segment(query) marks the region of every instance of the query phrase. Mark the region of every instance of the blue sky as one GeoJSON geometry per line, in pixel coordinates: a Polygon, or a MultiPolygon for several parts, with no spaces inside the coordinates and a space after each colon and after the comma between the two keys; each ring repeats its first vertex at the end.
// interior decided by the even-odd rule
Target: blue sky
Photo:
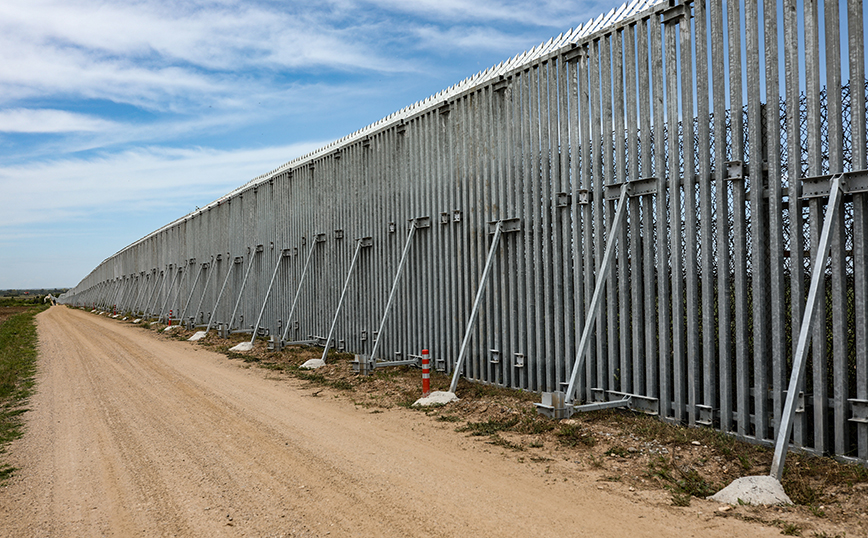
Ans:
{"type": "Polygon", "coordinates": [[[258,176],[530,48],[615,7],[620,2],[513,0],[320,0],[315,2],[142,0],[133,2],[6,0],[0,4],[0,217],[0,288],[73,287],[101,261],[146,234],[258,176]]]}

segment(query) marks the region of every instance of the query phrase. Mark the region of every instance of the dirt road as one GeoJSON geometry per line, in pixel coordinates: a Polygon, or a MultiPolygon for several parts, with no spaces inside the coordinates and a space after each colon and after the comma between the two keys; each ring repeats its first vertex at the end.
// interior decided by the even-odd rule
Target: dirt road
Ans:
{"type": "Polygon", "coordinates": [[[734,520],[655,506],[604,490],[588,475],[546,473],[543,465],[521,464],[418,413],[400,409],[374,413],[342,399],[319,395],[299,381],[284,378],[181,342],[162,339],[149,332],[77,310],[56,306],[38,316],[41,355],[37,391],[31,402],[26,436],[10,446],[10,462],[21,470],[0,492],[0,536],[505,536],[684,537],[779,536],[780,531],[734,520]]]}

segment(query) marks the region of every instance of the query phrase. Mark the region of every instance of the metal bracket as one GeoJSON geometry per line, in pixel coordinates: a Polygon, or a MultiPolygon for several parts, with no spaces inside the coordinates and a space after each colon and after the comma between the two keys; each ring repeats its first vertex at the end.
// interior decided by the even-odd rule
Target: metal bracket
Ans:
{"type": "Polygon", "coordinates": [[[429,228],[431,224],[431,220],[429,216],[424,216],[420,217],[417,217],[411,220],[416,229],[429,228]]]}
{"type": "Polygon", "coordinates": [[[234,259],[234,263],[237,264],[241,264],[243,261],[243,256],[236,256],[234,259]]]}
{"type": "Polygon", "coordinates": [[[492,89],[496,92],[504,91],[509,85],[509,81],[503,76],[505,75],[500,75],[499,80],[492,85],[492,89]]]}
{"type": "Polygon", "coordinates": [[[585,55],[585,51],[584,47],[580,47],[577,43],[571,43],[572,48],[571,49],[563,53],[563,57],[564,61],[569,62],[579,58],[585,55]]]}
{"type": "Polygon", "coordinates": [[[516,368],[523,368],[525,365],[525,355],[522,353],[514,353],[514,357],[513,366],[516,368]]]}
{"type": "Polygon", "coordinates": [[[308,335],[308,337],[312,342],[315,345],[321,347],[325,346],[326,342],[326,337],[322,336],[314,335],[308,335]]]}
{"type": "Polygon", "coordinates": [[[282,253],[282,257],[291,257],[293,253],[293,249],[287,248],[288,249],[284,249],[280,252],[282,253]]]}
{"type": "Polygon", "coordinates": [[[572,202],[572,196],[568,193],[562,192],[556,194],[556,207],[569,207],[572,202]]]}
{"type": "Polygon", "coordinates": [[[620,199],[620,190],[623,185],[627,185],[628,191],[627,193],[628,197],[635,197],[657,193],[658,181],[658,177],[653,177],[641,178],[633,181],[609,184],[605,188],[605,199],[609,201],[620,199]]]}
{"type": "Polygon", "coordinates": [[[455,222],[460,222],[461,220],[461,211],[457,209],[453,210],[453,214],[452,221],[455,222]]]}
{"type": "Polygon", "coordinates": [[[489,235],[494,234],[497,228],[498,223],[502,223],[501,233],[512,233],[521,231],[521,222],[519,218],[513,218],[509,219],[505,219],[498,221],[492,221],[488,222],[488,231],[489,235]]]}
{"type": "Polygon", "coordinates": [[[489,360],[490,364],[499,364],[500,362],[500,351],[496,349],[490,349],[490,352],[491,356],[489,360]]]}
{"type": "Polygon", "coordinates": [[[662,12],[662,18],[661,22],[665,24],[678,21],[685,16],[691,17],[691,13],[688,2],[675,5],[670,1],[670,7],[662,12]]]}
{"type": "Polygon", "coordinates": [[[737,161],[728,161],[724,163],[725,169],[725,179],[732,180],[743,179],[746,174],[746,165],[741,161],[735,160],[737,161]]]}
{"type": "Polygon", "coordinates": [[[395,222],[389,222],[388,226],[389,232],[390,233],[395,233],[397,229],[396,224],[395,222]]]}
{"type": "MultiPolygon", "coordinates": [[[[802,179],[802,194],[800,199],[823,198],[830,196],[831,182],[832,178],[837,174],[832,174],[802,179]]],[[[868,170],[861,170],[842,173],[841,190],[843,193],[849,195],[868,192],[868,170]]]]}
{"type": "Polygon", "coordinates": [[[868,424],[868,400],[854,399],[847,399],[851,406],[852,417],[848,421],[865,424],[868,424]]]}
{"type": "Polygon", "coordinates": [[[360,334],[360,340],[363,341],[367,341],[368,337],[368,335],[367,331],[363,330],[360,334]]]}
{"type": "Polygon", "coordinates": [[[582,205],[586,205],[591,203],[593,199],[593,192],[586,189],[580,189],[575,192],[577,192],[578,200],[578,204],[582,205]]]}
{"type": "Polygon", "coordinates": [[[261,244],[255,246],[255,252],[263,252],[264,250],[264,246],[261,244]]]}
{"type": "Polygon", "coordinates": [[[542,392],[542,403],[534,403],[538,413],[557,420],[567,418],[572,415],[572,407],[565,405],[565,393],[560,391],[553,392],[542,392]]]}
{"type": "MultiPolygon", "coordinates": [[[[326,233],[318,233],[314,235],[315,241],[315,242],[320,243],[325,242],[326,240],[326,233]]],[[[305,244],[304,241],[303,244],[305,244]]]]}
{"type": "Polygon", "coordinates": [[[442,212],[440,215],[440,221],[441,225],[448,225],[450,221],[450,214],[447,212],[442,212]]]}
{"type": "Polygon", "coordinates": [[[341,229],[337,229],[335,230],[334,231],[334,237],[336,240],[339,239],[343,239],[344,235],[344,231],[341,229]]]}
{"type": "Polygon", "coordinates": [[[373,240],[371,236],[366,236],[368,237],[364,237],[357,239],[360,241],[360,245],[362,248],[366,248],[374,246],[373,245],[373,240]]]}
{"type": "Polygon", "coordinates": [[[697,424],[708,426],[712,426],[713,424],[714,410],[712,406],[697,404],[696,407],[699,417],[696,421],[697,424]]]}

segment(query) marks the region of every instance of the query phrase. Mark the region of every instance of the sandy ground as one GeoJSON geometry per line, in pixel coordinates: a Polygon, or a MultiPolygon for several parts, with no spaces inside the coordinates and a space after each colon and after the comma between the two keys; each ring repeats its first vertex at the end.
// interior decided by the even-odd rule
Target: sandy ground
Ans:
{"type": "Polygon", "coordinates": [[[402,409],[373,412],[348,401],[320,395],[300,382],[237,362],[185,342],[162,339],[152,333],[66,307],[54,307],[38,315],[40,353],[37,395],[32,398],[25,437],[9,446],[9,463],[21,469],[0,491],[0,536],[499,536],[688,537],[779,536],[781,530],[713,515],[714,505],[704,501],[696,511],[657,506],[622,493],[609,491],[586,473],[569,471],[568,465],[521,464],[454,432],[454,427],[420,419],[421,414],[402,409]]]}

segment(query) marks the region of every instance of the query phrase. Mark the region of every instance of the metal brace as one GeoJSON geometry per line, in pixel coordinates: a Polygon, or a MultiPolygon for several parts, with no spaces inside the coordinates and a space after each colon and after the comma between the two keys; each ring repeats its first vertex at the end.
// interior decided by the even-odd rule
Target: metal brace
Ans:
{"type": "Polygon", "coordinates": [[[490,349],[491,356],[489,362],[492,364],[498,364],[501,362],[500,359],[500,351],[496,349],[490,349]]]}
{"type": "Polygon", "coordinates": [[[556,206],[561,208],[570,206],[572,202],[572,196],[568,193],[562,192],[556,194],[556,206]]]}

